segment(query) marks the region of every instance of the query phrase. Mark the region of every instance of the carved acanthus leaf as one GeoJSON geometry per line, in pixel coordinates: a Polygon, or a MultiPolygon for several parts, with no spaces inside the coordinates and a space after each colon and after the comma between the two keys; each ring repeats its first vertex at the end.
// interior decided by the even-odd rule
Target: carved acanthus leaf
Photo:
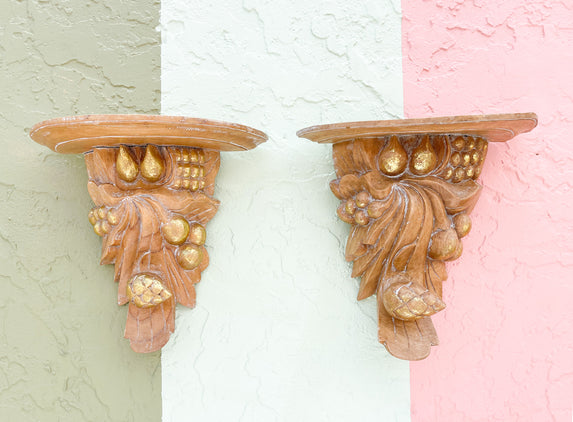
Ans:
{"type": "Polygon", "coordinates": [[[485,157],[487,141],[479,137],[448,135],[408,135],[356,140],[335,144],[333,150],[337,179],[331,182],[331,190],[341,201],[338,211],[339,218],[352,225],[346,248],[346,259],[353,262],[352,277],[361,277],[358,300],[377,294],[379,306],[379,338],[392,354],[405,359],[415,360],[424,358],[438,341],[430,316],[444,308],[441,282],[447,278],[443,261],[455,259],[461,255],[462,247],[460,238],[469,231],[470,224],[468,215],[478,199],[481,188],[475,181],[485,157]]]}
{"type": "Polygon", "coordinates": [[[208,265],[209,259],[205,246],[205,225],[216,213],[220,201],[211,198],[215,176],[219,167],[219,152],[183,147],[129,147],[123,145],[119,148],[99,148],[85,155],[89,175],[88,190],[96,206],[89,214],[95,232],[103,238],[101,264],[115,264],[115,279],[118,283],[118,304],[130,303],[125,335],[129,338],[133,349],[142,352],[156,351],[165,344],[174,328],[174,312],[175,302],[193,308],[196,295],[194,285],[200,281],[202,272],[208,265]]]}

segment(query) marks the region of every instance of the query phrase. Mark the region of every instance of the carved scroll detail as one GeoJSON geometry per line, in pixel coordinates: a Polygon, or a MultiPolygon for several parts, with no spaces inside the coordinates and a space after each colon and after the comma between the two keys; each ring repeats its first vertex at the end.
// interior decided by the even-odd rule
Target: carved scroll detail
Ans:
{"type": "Polygon", "coordinates": [[[103,238],[101,264],[115,264],[115,280],[119,283],[118,300],[119,305],[129,303],[125,334],[136,352],[151,352],[160,349],[168,340],[174,329],[175,303],[194,308],[196,299],[195,284],[201,280],[201,272],[208,266],[209,258],[204,245],[206,238],[205,225],[216,213],[220,202],[213,198],[214,182],[220,163],[219,152],[197,148],[162,146],[130,146],[122,145],[118,148],[96,148],[84,155],[89,177],[88,190],[96,206],[88,213],[95,232],[103,238]]]}
{"type": "Polygon", "coordinates": [[[379,321],[379,339],[395,357],[411,360],[423,359],[429,354],[431,346],[439,343],[430,316],[446,307],[442,299],[442,283],[447,277],[444,262],[456,259],[462,254],[461,238],[469,232],[472,223],[469,217],[482,188],[477,182],[487,151],[487,140],[479,136],[423,134],[364,138],[333,144],[333,153],[337,179],[331,182],[331,190],[342,201],[337,211],[340,218],[352,226],[346,247],[346,260],[353,262],[352,277],[361,277],[358,300],[377,294],[379,321]]]}

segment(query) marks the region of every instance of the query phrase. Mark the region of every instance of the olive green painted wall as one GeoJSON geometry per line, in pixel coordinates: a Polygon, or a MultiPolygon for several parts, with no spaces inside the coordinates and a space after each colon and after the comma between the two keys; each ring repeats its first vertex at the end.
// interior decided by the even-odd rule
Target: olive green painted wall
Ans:
{"type": "Polygon", "coordinates": [[[146,0],[101,1],[77,0],[0,0],[0,412],[0,421],[159,421],[161,417],[161,374],[159,353],[140,355],[133,353],[123,336],[126,308],[117,306],[112,266],[98,266],[101,241],[92,231],[86,215],[92,205],[86,190],[87,177],[83,157],[58,155],[32,142],[26,134],[33,124],[44,119],[75,114],[100,113],[158,113],[160,108],[160,35],[156,30],[159,20],[160,1],[146,0]]]}

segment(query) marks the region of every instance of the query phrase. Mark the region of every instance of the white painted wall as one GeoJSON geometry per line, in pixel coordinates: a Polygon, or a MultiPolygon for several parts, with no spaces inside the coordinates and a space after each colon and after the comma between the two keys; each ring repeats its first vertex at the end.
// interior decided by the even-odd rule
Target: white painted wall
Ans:
{"type": "Polygon", "coordinates": [[[337,201],[327,187],[334,175],[330,147],[296,138],[295,131],[310,125],[334,122],[402,117],[402,94],[400,0],[387,0],[314,2],[307,0],[244,1],[218,0],[162,0],[162,113],[219,119],[246,124],[265,131],[271,139],[256,150],[243,153],[224,153],[215,196],[223,202],[218,215],[207,225],[211,263],[198,287],[198,306],[192,311],[179,306],[175,332],[162,354],[164,421],[409,421],[409,365],[388,355],[377,341],[375,298],[356,303],[357,281],[350,278],[350,267],[342,258],[349,227],[335,216],[337,201]]]}

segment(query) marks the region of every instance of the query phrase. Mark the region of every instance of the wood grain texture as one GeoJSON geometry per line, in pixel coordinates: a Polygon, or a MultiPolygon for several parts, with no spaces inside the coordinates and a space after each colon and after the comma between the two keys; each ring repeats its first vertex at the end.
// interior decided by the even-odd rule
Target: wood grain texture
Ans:
{"type": "Polygon", "coordinates": [[[397,358],[420,361],[429,355],[431,347],[438,344],[438,338],[430,317],[446,307],[442,299],[442,283],[447,277],[445,262],[458,259],[462,252],[462,238],[469,233],[471,226],[470,214],[479,197],[482,188],[477,182],[488,150],[488,139],[475,133],[494,133],[481,131],[486,123],[504,121],[503,126],[518,133],[530,130],[536,125],[536,116],[532,113],[525,115],[480,116],[437,119],[424,119],[388,122],[366,122],[319,126],[301,130],[299,134],[317,142],[333,142],[333,156],[337,178],[331,182],[331,190],[342,201],[337,211],[339,217],[352,226],[346,247],[346,260],[353,262],[352,277],[361,277],[358,300],[377,294],[378,304],[379,340],[397,358]],[[439,130],[452,129],[453,124],[469,133],[444,133],[439,130]],[[416,128],[414,135],[409,132],[410,128],[416,128]],[[395,129],[397,134],[387,134],[395,129]]]}

